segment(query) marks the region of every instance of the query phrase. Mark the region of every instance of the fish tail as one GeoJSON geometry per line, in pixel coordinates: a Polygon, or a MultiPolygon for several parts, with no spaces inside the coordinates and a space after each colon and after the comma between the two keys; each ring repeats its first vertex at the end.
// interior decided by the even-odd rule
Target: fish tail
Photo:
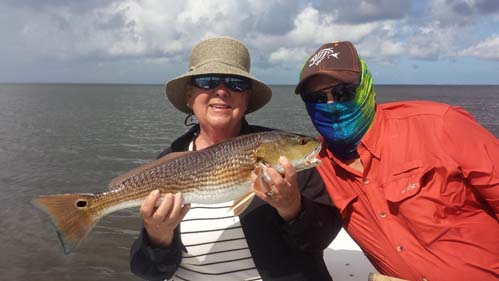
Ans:
{"type": "Polygon", "coordinates": [[[64,249],[64,253],[67,254],[81,242],[95,225],[101,217],[101,211],[97,208],[92,208],[92,200],[95,196],[92,194],[62,194],[56,195],[41,196],[36,198],[31,201],[34,205],[49,215],[57,229],[57,233],[60,241],[64,249]]]}

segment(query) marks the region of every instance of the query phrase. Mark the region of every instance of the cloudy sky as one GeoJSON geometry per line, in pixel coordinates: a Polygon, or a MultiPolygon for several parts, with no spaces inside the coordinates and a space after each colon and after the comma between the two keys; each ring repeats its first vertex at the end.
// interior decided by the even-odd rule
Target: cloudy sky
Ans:
{"type": "Polygon", "coordinates": [[[326,41],[351,40],[369,65],[377,84],[499,84],[499,0],[326,0],[304,1],[282,0],[119,0],[1,0],[0,5],[0,82],[137,83],[162,83],[186,71],[190,49],[200,40],[219,35],[229,35],[247,44],[252,56],[252,72],[259,78],[271,84],[296,84],[301,65],[307,56],[326,41]]]}

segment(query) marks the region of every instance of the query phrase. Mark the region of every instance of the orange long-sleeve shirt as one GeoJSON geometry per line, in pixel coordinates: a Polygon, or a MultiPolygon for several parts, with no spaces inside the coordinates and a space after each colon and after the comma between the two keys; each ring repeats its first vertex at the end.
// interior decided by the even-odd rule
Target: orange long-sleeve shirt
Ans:
{"type": "Polygon", "coordinates": [[[480,125],[463,109],[433,102],[397,102],[377,106],[376,116],[373,124],[357,148],[365,170],[362,173],[347,166],[333,156],[329,150],[323,149],[319,155],[323,163],[318,169],[326,184],[329,194],[343,216],[345,229],[359,245],[373,264],[381,273],[410,280],[457,280],[478,281],[499,279],[499,140],[480,125]]]}

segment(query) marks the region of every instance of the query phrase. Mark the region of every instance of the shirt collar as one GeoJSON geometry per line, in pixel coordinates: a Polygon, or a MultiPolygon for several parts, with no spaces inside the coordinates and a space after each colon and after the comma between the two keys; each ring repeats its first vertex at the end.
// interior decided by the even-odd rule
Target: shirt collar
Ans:
{"type": "Polygon", "coordinates": [[[381,152],[381,140],[383,128],[382,123],[384,116],[383,111],[377,103],[376,108],[376,112],[375,117],[371,126],[361,140],[361,144],[375,157],[379,159],[381,152]]]}
{"type": "MultiPolygon", "coordinates": [[[[381,139],[383,126],[382,125],[382,120],[384,119],[384,115],[382,110],[379,105],[376,105],[376,112],[375,117],[371,126],[366,133],[362,139],[359,145],[362,144],[365,148],[367,150],[376,158],[380,159],[381,149],[381,139]]],[[[342,163],[332,153],[329,149],[325,149],[327,145],[323,144],[323,153],[325,153],[337,163],[342,163]]],[[[324,144],[324,138],[321,136],[319,138],[324,144]]]]}
{"type": "MultiPolygon", "coordinates": [[[[200,128],[199,124],[195,124],[195,125],[191,127],[188,131],[176,140],[171,144],[172,150],[172,151],[176,152],[177,151],[182,151],[189,150],[189,145],[192,140],[199,134],[200,128]]],[[[246,119],[243,117],[240,135],[251,133],[251,127],[248,123],[246,119]]]]}

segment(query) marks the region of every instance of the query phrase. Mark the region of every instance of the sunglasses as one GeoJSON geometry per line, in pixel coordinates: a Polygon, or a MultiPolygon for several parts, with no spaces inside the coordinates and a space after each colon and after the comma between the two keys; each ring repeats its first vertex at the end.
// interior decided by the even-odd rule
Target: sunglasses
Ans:
{"type": "Polygon", "coordinates": [[[227,88],[232,91],[239,92],[243,92],[251,88],[251,81],[246,78],[237,76],[217,75],[205,75],[203,76],[194,76],[191,78],[191,82],[195,87],[206,90],[213,89],[219,86],[222,81],[227,88]]]}
{"type": "Polygon", "coordinates": [[[354,84],[337,84],[337,85],[325,88],[317,91],[305,93],[303,92],[299,94],[304,102],[315,103],[328,103],[328,98],[327,93],[331,92],[334,102],[343,102],[352,100],[354,98],[358,85],[354,84]]]}

